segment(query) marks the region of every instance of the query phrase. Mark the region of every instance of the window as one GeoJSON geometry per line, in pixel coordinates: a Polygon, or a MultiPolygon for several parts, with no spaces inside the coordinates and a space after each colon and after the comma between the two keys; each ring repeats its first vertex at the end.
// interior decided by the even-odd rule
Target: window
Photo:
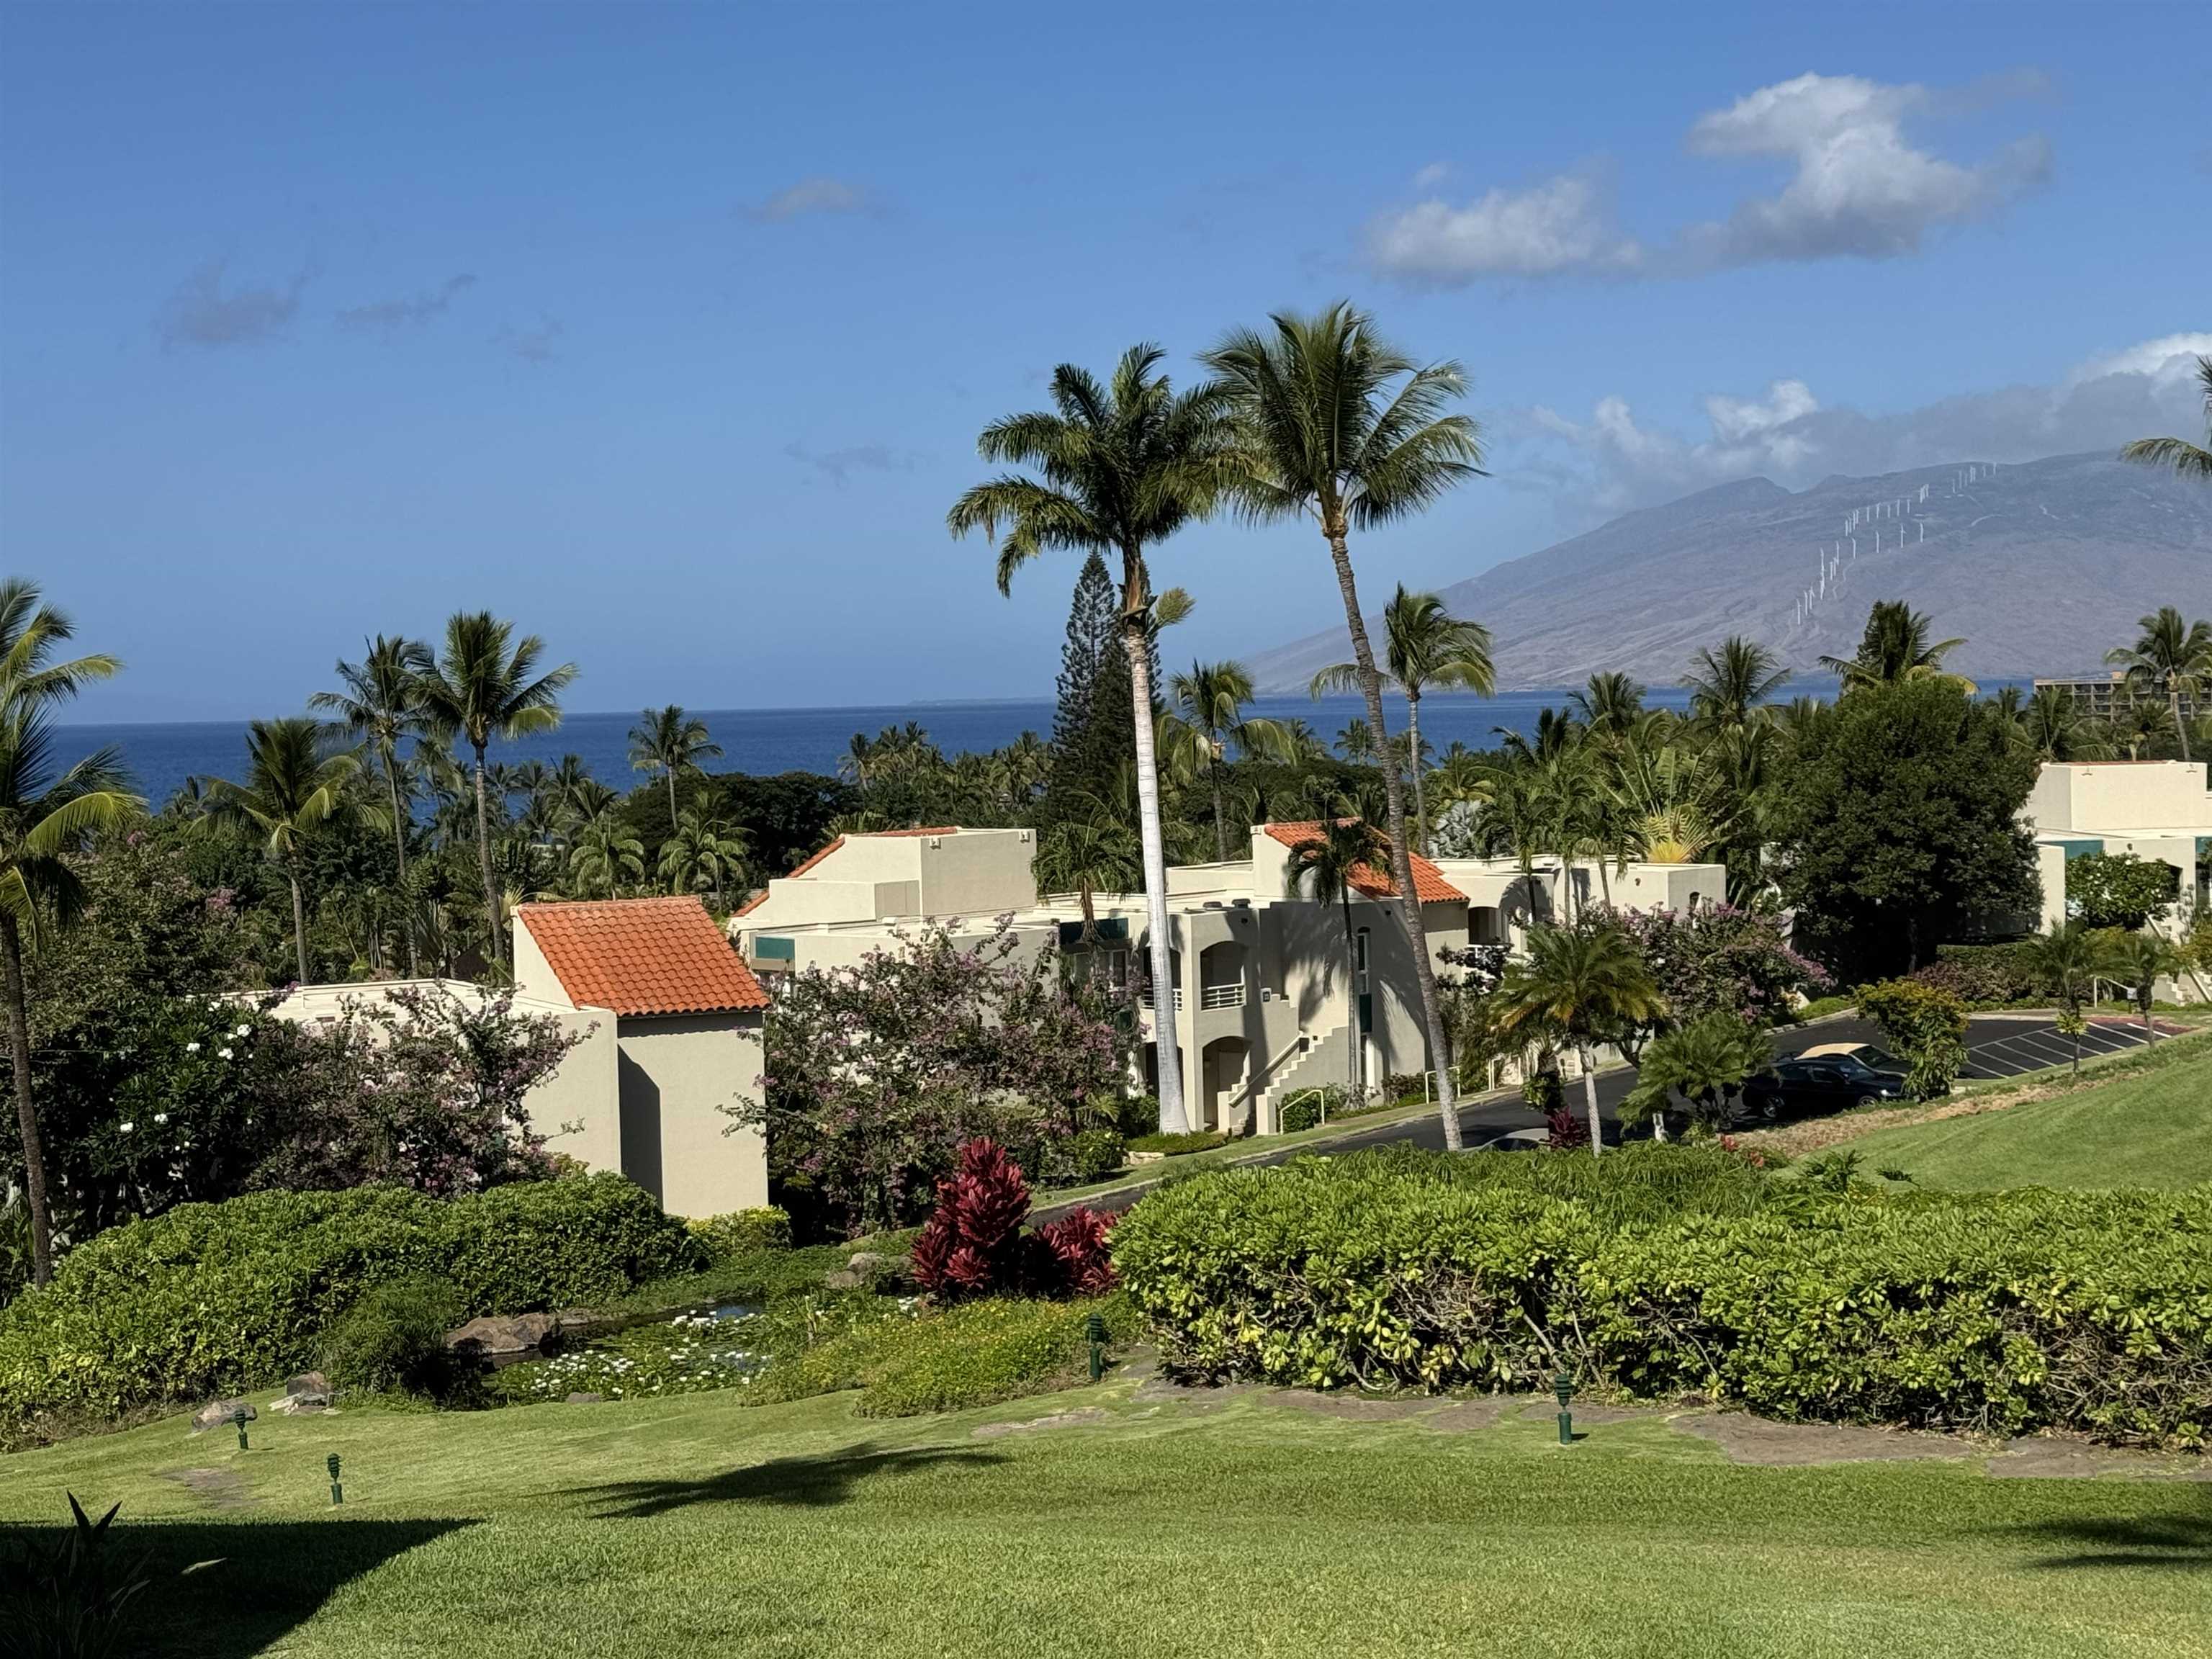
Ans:
{"type": "Polygon", "coordinates": [[[1370,930],[1363,928],[1357,931],[1355,937],[1355,969],[1358,988],[1364,992],[1368,988],[1370,968],[1370,930]]]}

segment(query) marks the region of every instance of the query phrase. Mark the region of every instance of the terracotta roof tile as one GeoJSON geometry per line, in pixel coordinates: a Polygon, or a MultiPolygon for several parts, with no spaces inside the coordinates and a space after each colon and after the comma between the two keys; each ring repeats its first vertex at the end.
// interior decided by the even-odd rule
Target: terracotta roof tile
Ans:
{"type": "Polygon", "coordinates": [[[769,1004],[765,992],[696,896],[525,904],[516,910],[569,998],[580,1006],[607,1008],[619,1015],[659,1015],[763,1009],[769,1004]]]}
{"type": "MultiPolygon", "coordinates": [[[[1468,896],[1454,885],[1434,863],[1416,852],[1410,855],[1416,895],[1419,902],[1464,902],[1468,896]]],[[[1380,871],[1364,864],[1354,867],[1351,881],[1355,889],[1368,896],[1382,900],[1397,896],[1395,877],[1388,868],[1380,871]]],[[[1266,832],[1282,844],[1293,848],[1318,837],[1322,827],[1318,820],[1265,824],[1266,832]]],[[[1378,838],[1388,843],[1388,837],[1378,834],[1378,838]]]]}

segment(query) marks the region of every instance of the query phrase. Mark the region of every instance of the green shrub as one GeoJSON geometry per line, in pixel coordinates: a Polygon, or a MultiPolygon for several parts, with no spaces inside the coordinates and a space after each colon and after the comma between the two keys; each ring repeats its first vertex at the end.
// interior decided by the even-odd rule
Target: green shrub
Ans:
{"type": "Polygon", "coordinates": [[[714,1262],[749,1257],[769,1250],[789,1249],[792,1243],[791,1219],[786,1210],[770,1205],[690,1221],[688,1228],[714,1262]]]}
{"type": "Polygon", "coordinates": [[[1948,944],[1937,947],[1938,965],[1956,964],[1956,970],[1984,994],[1966,1000],[2022,1003],[2054,996],[2056,988],[2034,961],[2032,945],[2022,940],[1989,944],[1948,944]]]}
{"type": "Polygon", "coordinates": [[[1228,1137],[1218,1132],[1195,1130],[1179,1133],[1153,1133],[1130,1139],[1127,1149],[1131,1152],[1156,1152],[1171,1157],[1212,1149],[1227,1144],[1228,1137]]]}
{"type": "Polygon", "coordinates": [[[1281,1114],[1281,1130],[1285,1133],[1296,1133],[1316,1127],[1321,1121],[1322,1100],[1317,1091],[1305,1091],[1296,1096],[1283,1107],[1281,1114]]]}
{"type": "Polygon", "coordinates": [[[611,1174],[582,1179],[516,1184],[447,1201],[392,1187],[310,1193],[264,1192],[214,1205],[189,1205],[102,1233],[68,1254],[51,1285],[23,1295],[0,1313],[0,1425],[34,1432],[40,1419],[102,1419],[131,1409],[234,1391],[305,1369],[318,1358],[324,1334],[374,1285],[432,1274],[453,1285],[461,1317],[587,1304],[617,1298],[638,1282],[692,1267],[695,1248],[680,1222],[665,1215],[649,1194],[611,1174]]]}
{"type": "Polygon", "coordinates": [[[1966,1059],[1964,1040],[1968,1027],[1966,1003],[1952,989],[1901,978],[1860,988],[1857,997],[1858,1012],[1878,1024],[1889,1045],[1909,1063],[1905,1086],[1917,1099],[1928,1100],[1947,1094],[1966,1059]]]}
{"type": "Polygon", "coordinates": [[[455,1364],[444,1342],[459,1316],[460,1297],[453,1285],[441,1279],[420,1276],[374,1285],[335,1320],[325,1340],[322,1367],[335,1387],[381,1392],[399,1390],[436,1396],[447,1393],[454,1376],[455,1364]]]}
{"type": "Polygon", "coordinates": [[[1127,1162],[1127,1144],[1120,1130],[1113,1128],[1095,1128],[1079,1133],[1060,1145],[1054,1179],[1063,1184],[1083,1185],[1102,1181],[1121,1169],[1127,1162]]]}
{"type": "Polygon", "coordinates": [[[1155,1095],[1146,1093],[1130,1097],[1121,1102],[1118,1109],[1116,1126],[1126,1139],[1131,1140],[1159,1133],[1159,1103],[1155,1095]]]}
{"type": "MultiPolygon", "coordinates": [[[[1540,1389],[1564,1360],[1587,1382],[1652,1395],[1697,1390],[1776,1417],[1952,1426],[2010,1434],[2052,1425],[2119,1440],[2201,1444],[2212,1426],[2212,1185],[2171,1194],[1820,1194],[1777,1190],[1741,1214],[1698,1206],[1648,1221],[1609,1221],[1583,1199],[1549,1195],[1520,1176],[1486,1181],[1422,1170],[1420,1160],[1304,1159],[1272,1170],[1211,1171],[1146,1199],[1115,1229],[1112,1253],[1127,1291],[1159,1333],[1164,1359],[1178,1372],[1308,1385],[1540,1389]]],[[[1679,1194],[1703,1205],[1725,1188],[1702,1173],[1679,1194]]],[[[1649,1167],[1642,1174],[1595,1178],[1658,1190],[1649,1167]]],[[[1492,1161],[1547,1167],[1564,1161],[1495,1154],[1492,1161]]]]}

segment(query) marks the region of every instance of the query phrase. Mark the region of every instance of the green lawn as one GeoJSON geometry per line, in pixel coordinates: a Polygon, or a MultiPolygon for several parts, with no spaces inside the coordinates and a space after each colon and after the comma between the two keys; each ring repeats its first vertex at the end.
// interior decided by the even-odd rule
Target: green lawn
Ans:
{"type": "Polygon", "coordinates": [[[726,1395],[438,1416],[370,1410],[255,1425],[255,1449],[240,1454],[227,1431],[191,1441],[173,1421],[0,1459],[0,1516],[15,1522],[61,1513],[64,1489],[157,1522],[129,1532],[168,1565],[207,1562],[147,1610],[162,1655],[462,1656],[480,1659],[718,1654],[933,1659],[951,1656],[1639,1656],[1651,1659],[2212,1655],[2212,1486],[2166,1481],[1993,1479],[1972,1462],[1737,1468],[1715,1446],[1651,1420],[1593,1425],[1582,1444],[1561,1449],[1542,1407],[1475,1429],[1410,1421],[1353,1422],[1245,1395],[1227,1401],[1139,1401],[1111,1379],[1105,1386],[951,1416],[864,1424],[844,1395],[750,1409],[726,1395]],[[1095,1419],[994,1437],[975,1429],[1074,1410],[1095,1419]],[[343,1455],[347,1503],[329,1507],[323,1459],[343,1455]]]}
{"type": "Polygon", "coordinates": [[[1918,1185],[1953,1188],[1994,1189],[2033,1185],[2075,1188],[2190,1185],[2212,1180],[2212,1052],[2193,1041],[2168,1053],[2131,1060],[2128,1074],[2101,1082],[2085,1077],[2083,1086],[2053,1097],[1986,1113],[1876,1131],[1840,1144],[1861,1156],[1865,1171],[1901,1169],[1918,1185]]]}

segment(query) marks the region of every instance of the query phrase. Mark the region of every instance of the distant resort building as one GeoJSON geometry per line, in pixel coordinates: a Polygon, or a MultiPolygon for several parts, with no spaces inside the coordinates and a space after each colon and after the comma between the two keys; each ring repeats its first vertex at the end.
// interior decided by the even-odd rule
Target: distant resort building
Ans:
{"type": "Polygon", "coordinates": [[[2067,870],[2073,860],[2089,854],[2128,854],[2168,865],[2174,872],[2177,907],[2165,930],[2177,937],[2211,898],[2212,791],[2208,791],[2206,763],[2171,760],[2044,763],[2022,816],[2034,834],[2043,896],[2040,924],[2045,927],[2067,916],[2067,870]]]}
{"type": "MultiPolygon", "coordinates": [[[[2166,701],[2165,692],[2146,693],[2130,683],[2124,671],[2116,670],[2103,675],[2034,678],[2033,690],[2039,692],[2048,688],[2064,692],[2072,701],[2081,714],[2106,720],[2131,709],[2140,701],[2153,701],[2164,707],[2166,701]]],[[[2180,712],[2184,719],[2192,718],[2199,711],[2192,694],[2185,688],[2179,694],[2180,712]]]]}
{"type": "MultiPolygon", "coordinates": [[[[1234,1133],[1274,1133],[1285,1103],[1302,1091],[1350,1081],[1356,1041],[1370,1081],[1431,1066],[1397,885],[1388,868],[1356,873],[1352,906],[1356,1001],[1346,996],[1346,956],[1339,907],[1287,890],[1291,849],[1315,832],[1311,823],[1256,825],[1245,858],[1170,868],[1167,902],[1177,1048],[1194,1125],[1234,1133]]],[[[1139,1067],[1147,1086],[1158,1074],[1147,916],[1144,895],[1094,895],[1097,943],[1086,947],[1079,896],[1036,891],[1032,830],[941,827],[842,836],[755,896],[729,923],[744,962],[764,978],[808,968],[848,966],[922,925],[942,925],[960,940],[984,938],[1004,915],[1024,945],[1099,953],[1094,969],[1123,979],[1133,966],[1143,986],[1139,1067]]],[[[1412,859],[1422,931],[1429,952],[1484,944],[1518,946],[1530,923],[1559,919],[1567,902],[1687,909],[1723,900],[1726,872],[1718,865],[1576,864],[1541,859],[1529,875],[1512,859],[1431,860],[1412,859]]]]}

